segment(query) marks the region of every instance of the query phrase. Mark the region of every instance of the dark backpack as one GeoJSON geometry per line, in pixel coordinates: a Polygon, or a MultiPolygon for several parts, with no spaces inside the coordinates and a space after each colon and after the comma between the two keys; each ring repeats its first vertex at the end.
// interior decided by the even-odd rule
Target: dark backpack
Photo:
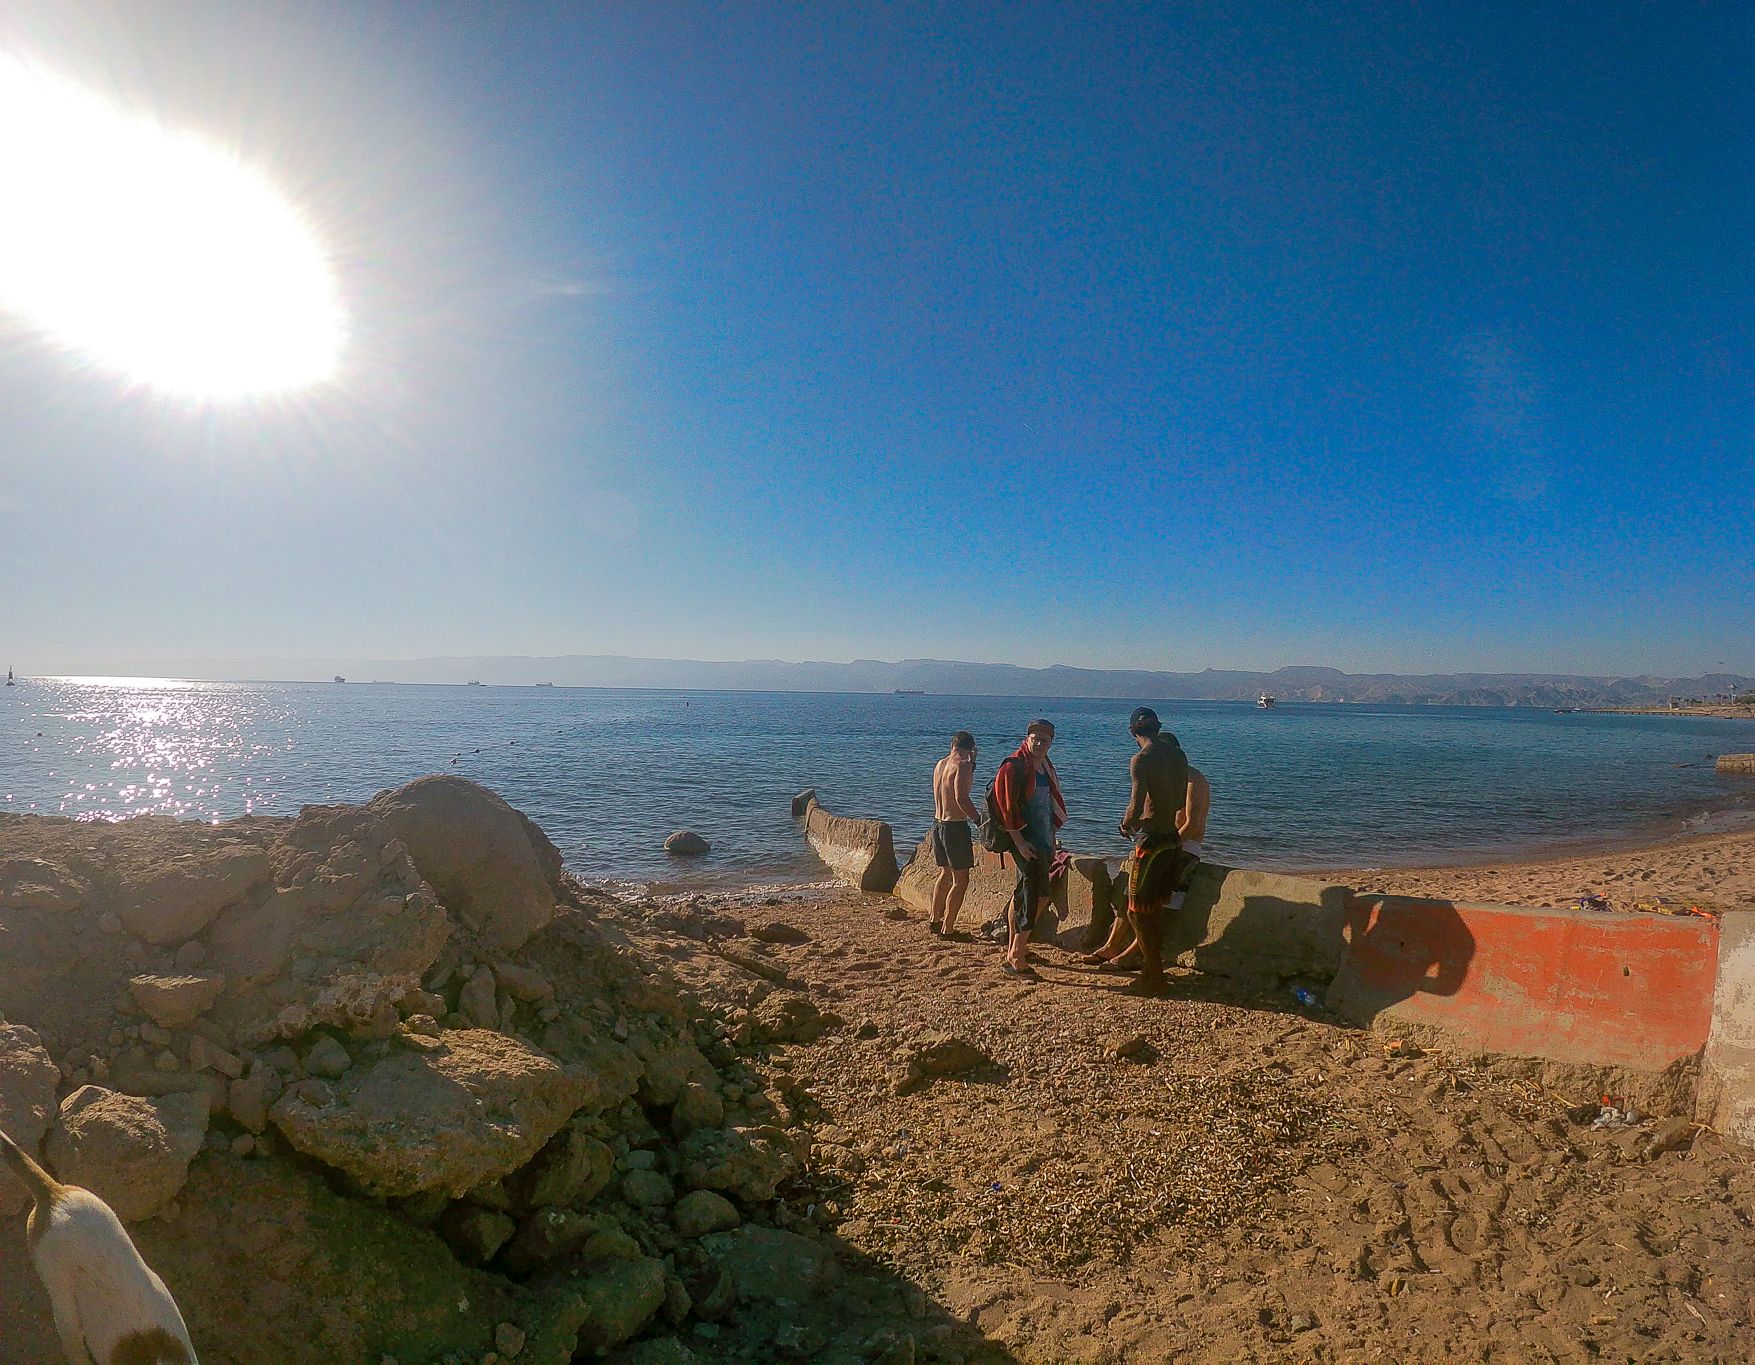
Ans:
{"type": "MultiPolygon", "coordinates": [[[[999,807],[996,791],[999,768],[995,772],[986,789],[979,835],[982,846],[989,851],[1001,854],[1016,854],[1016,849],[999,807]]],[[[1021,761],[1015,755],[1006,757],[999,766],[1002,770],[1007,763],[1015,763],[1021,761]]]]}

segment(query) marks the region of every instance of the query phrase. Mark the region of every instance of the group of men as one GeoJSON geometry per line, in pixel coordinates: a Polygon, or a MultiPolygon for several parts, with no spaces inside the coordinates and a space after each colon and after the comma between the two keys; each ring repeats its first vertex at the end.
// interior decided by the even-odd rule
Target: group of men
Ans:
{"type": "MultiPolygon", "coordinates": [[[[1166,986],[1162,960],[1163,914],[1181,907],[1184,886],[1200,856],[1211,792],[1205,778],[1190,765],[1174,734],[1164,731],[1156,713],[1143,705],[1132,713],[1128,727],[1138,749],[1130,761],[1130,798],[1118,828],[1135,843],[1127,861],[1128,899],[1126,916],[1116,916],[1108,941],[1079,960],[1100,970],[1123,970],[1137,951],[1141,972],[1130,992],[1160,996],[1166,986]]],[[[1050,898],[1056,858],[1056,833],[1066,820],[1066,808],[1050,753],[1055,731],[1049,720],[1031,721],[1021,745],[998,766],[990,790],[992,821],[1002,829],[1001,851],[1014,857],[1016,881],[1006,914],[1007,943],[1001,969],[1016,978],[1038,980],[1028,949],[1040,909],[1050,898]]],[[[955,928],[974,861],[972,829],[986,818],[971,800],[977,747],[969,731],[958,731],[933,773],[934,806],[933,847],[938,872],[930,927],[935,934],[965,939],[955,928]]]]}

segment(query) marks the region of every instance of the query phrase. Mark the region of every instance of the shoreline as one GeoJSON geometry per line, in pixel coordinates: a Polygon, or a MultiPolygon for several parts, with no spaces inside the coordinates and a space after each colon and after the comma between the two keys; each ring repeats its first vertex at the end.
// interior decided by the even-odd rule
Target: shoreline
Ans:
{"type": "MultiPolygon", "coordinates": [[[[1488,901],[1542,907],[1568,903],[1586,894],[1602,895],[1616,910],[1633,910],[1634,902],[1662,897],[1719,909],[1745,904],[1755,907],[1755,809],[1740,807],[1681,822],[1675,831],[1650,830],[1586,838],[1571,846],[1517,846],[1403,864],[1368,866],[1280,862],[1248,864],[1257,869],[1338,882],[1364,894],[1398,894],[1430,899],[1488,901]]],[[[675,904],[701,899],[718,904],[771,905],[820,902],[847,892],[824,867],[819,874],[792,880],[771,869],[740,874],[704,872],[699,881],[673,878],[643,882],[635,878],[575,874],[583,885],[623,900],[647,899],[675,904]]]]}
{"type": "Polygon", "coordinates": [[[1675,708],[1664,706],[1592,707],[1578,708],[1585,714],[1651,715],[1699,718],[1732,719],[1755,719],[1755,705],[1732,703],[1723,703],[1675,708]]]}

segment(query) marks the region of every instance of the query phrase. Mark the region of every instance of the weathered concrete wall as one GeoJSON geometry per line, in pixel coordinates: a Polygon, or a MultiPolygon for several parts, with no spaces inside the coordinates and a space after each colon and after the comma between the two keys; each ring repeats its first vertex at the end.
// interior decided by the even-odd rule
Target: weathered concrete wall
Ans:
{"type": "Polygon", "coordinates": [[[1709,1035],[1718,962],[1718,926],[1707,919],[1613,914],[1387,897],[1356,897],[1349,916],[1346,953],[1326,1000],[1331,1011],[1363,1025],[1386,1021],[1440,1031],[1447,1041],[1491,1053],[1546,1060],[1572,1070],[1544,1074],[1548,1083],[1596,1086],[1637,1100],[1647,1109],[1691,1108],[1696,1060],[1709,1035]]]}
{"type": "Polygon", "coordinates": [[[1725,754],[1718,757],[1716,763],[1716,771],[1720,773],[1755,775],[1755,754],[1725,754]]]}
{"type": "Polygon", "coordinates": [[[1717,981],[1713,999],[1710,1032],[1703,1059],[1695,1118],[1743,1142],[1755,1145],[1755,909],[1726,912],[1720,926],[1717,981]]]}
{"type": "Polygon", "coordinates": [[[1203,861],[1191,878],[1182,910],[1167,917],[1165,949],[1199,970],[1269,986],[1297,978],[1326,984],[1338,971],[1345,945],[1344,934],[1350,890],[1340,885],[1273,873],[1235,869],[1203,861]]]}
{"type": "Polygon", "coordinates": [[[811,846],[842,882],[862,891],[887,893],[895,888],[899,874],[890,825],[882,821],[833,816],[812,797],[804,814],[806,837],[811,846]]]}
{"type": "MultiPolygon", "coordinates": [[[[1094,936],[1099,942],[1109,929],[1110,874],[1106,862],[1101,858],[1074,856],[1073,870],[1053,884],[1053,922],[1041,924],[1034,937],[1071,948],[1084,948],[1094,936]]],[[[1004,913],[1016,882],[1013,861],[978,847],[957,926],[969,930],[1004,913]]],[[[918,844],[894,891],[911,908],[930,915],[938,869],[934,861],[930,829],[918,844]]]]}

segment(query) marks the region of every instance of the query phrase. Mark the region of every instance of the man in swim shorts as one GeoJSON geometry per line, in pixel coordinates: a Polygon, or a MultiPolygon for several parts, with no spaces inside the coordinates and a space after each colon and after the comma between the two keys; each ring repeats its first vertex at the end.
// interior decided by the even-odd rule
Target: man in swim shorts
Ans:
{"type": "Polygon", "coordinates": [[[1003,824],[1014,846],[1017,878],[1010,907],[1007,951],[1002,966],[1008,974],[1028,980],[1038,980],[1027,949],[1041,903],[1050,898],[1050,870],[1054,855],[1056,831],[1065,823],[1066,809],[1048,753],[1054,737],[1054,726],[1045,719],[1030,722],[1023,744],[1000,764],[994,779],[994,796],[1003,824]]]}
{"type": "MultiPolygon", "coordinates": [[[[1183,804],[1175,822],[1184,852],[1198,860],[1203,855],[1202,840],[1204,840],[1211,797],[1210,784],[1202,772],[1191,765],[1183,804]]],[[[1132,970],[1137,966],[1136,937],[1129,914],[1124,909],[1113,917],[1108,936],[1101,947],[1078,958],[1081,963],[1103,970],[1132,970]]],[[[1184,892],[1172,892],[1167,908],[1172,912],[1181,908],[1184,892]]]]}
{"type": "Polygon", "coordinates": [[[1129,915],[1143,959],[1143,971],[1129,992],[1149,996],[1161,995],[1165,987],[1161,950],[1163,927],[1161,913],[1183,889],[1197,859],[1185,851],[1178,819],[1188,797],[1189,769],[1187,758],[1174,736],[1163,733],[1160,720],[1151,708],[1139,707],[1130,715],[1129,730],[1139,748],[1130,763],[1130,802],[1120,824],[1121,833],[1135,837],[1136,845],[1127,862],[1129,885],[1129,915]]]}
{"type": "Polygon", "coordinates": [[[951,936],[963,902],[974,857],[971,822],[981,819],[970,797],[977,748],[973,735],[962,729],[953,735],[949,753],[938,761],[932,777],[935,814],[932,838],[935,865],[940,869],[935,883],[930,927],[933,934],[951,936]]]}

